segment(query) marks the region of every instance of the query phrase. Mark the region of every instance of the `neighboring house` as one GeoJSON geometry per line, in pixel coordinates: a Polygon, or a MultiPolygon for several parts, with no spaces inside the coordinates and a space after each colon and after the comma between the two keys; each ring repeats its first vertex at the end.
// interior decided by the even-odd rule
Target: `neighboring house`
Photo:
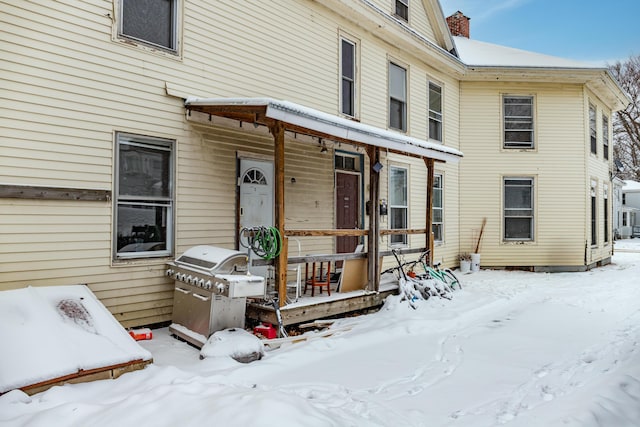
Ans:
{"type": "MultiPolygon", "coordinates": [[[[608,261],[612,251],[609,194],[611,115],[628,101],[607,70],[452,37],[437,0],[354,0],[245,2],[174,0],[114,0],[99,2],[0,2],[3,93],[0,184],[0,289],[85,283],[125,327],[170,321],[174,283],[165,276],[165,263],[192,246],[206,244],[238,249],[239,228],[261,222],[274,224],[287,236],[300,238],[302,254],[351,252],[360,241],[372,250],[434,246],[434,257],[453,267],[460,252],[470,251],[483,217],[488,220],[481,248],[483,266],[583,269],[608,261]]],[[[276,281],[282,281],[283,263],[278,259],[276,281]]],[[[378,290],[372,278],[369,289],[378,290]]]]}
{"type": "Polygon", "coordinates": [[[613,223],[614,239],[618,239],[622,238],[622,229],[623,219],[622,200],[623,202],[622,190],[624,183],[624,181],[618,177],[614,176],[612,180],[613,194],[613,223]]]}
{"type": "MultiPolygon", "coordinates": [[[[612,140],[611,119],[615,111],[626,106],[629,100],[606,69],[590,67],[577,62],[471,40],[466,33],[454,38],[457,51],[469,68],[460,85],[460,148],[466,155],[460,170],[460,249],[468,250],[473,247],[482,219],[487,218],[481,246],[482,266],[531,268],[535,270],[552,271],[580,270],[609,262],[612,251],[612,210],[611,199],[612,140]]],[[[449,18],[465,21],[469,19],[459,12],[449,18]]]]}
{"type": "Polygon", "coordinates": [[[640,182],[629,180],[624,180],[621,190],[622,201],[621,212],[621,225],[620,230],[621,238],[640,237],[640,229],[638,228],[640,225],[640,182]]]}

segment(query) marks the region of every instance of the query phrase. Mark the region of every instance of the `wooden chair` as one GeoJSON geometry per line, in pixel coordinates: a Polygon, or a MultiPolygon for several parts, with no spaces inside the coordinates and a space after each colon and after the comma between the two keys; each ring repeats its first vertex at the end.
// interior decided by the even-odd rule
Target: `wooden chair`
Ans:
{"type": "Polygon", "coordinates": [[[327,261],[327,267],[326,276],[323,277],[324,262],[311,262],[311,276],[309,276],[309,267],[310,263],[305,263],[305,286],[304,293],[306,293],[308,286],[311,286],[311,296],[314,297],[314,292],[316,287],[320,287],[320,292],[322,295],[322,288],[326,286],[327,292],[330,297],[331,293],[330,287],[331,269],[331,263],[327,261]],[[319,264],[319,269],[316,275],[316,265],[319,264]]]}

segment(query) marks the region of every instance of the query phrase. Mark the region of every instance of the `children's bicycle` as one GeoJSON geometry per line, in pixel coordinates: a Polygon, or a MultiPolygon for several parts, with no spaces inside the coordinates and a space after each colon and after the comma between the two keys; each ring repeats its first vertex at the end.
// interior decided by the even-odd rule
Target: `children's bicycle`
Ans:
{"type": "Polygon", "coordinates": [[[407,300],[412,308],[416,308],[416,301],[423,300],[436,296],[441,298],[452,299],[454,289],[462,289],[462,285],[453,272],[449,268],[442,269],[440,261],[431,267],[428,262],[429,250],[423,252],[417,260],[406,262],[402,261],[397,250],[393,249],[392,253],[398,265],[390,268],[382,272],[382,274],[391,273],[395,274],[399,281],[402,296],[403,300],[407,300]]]}

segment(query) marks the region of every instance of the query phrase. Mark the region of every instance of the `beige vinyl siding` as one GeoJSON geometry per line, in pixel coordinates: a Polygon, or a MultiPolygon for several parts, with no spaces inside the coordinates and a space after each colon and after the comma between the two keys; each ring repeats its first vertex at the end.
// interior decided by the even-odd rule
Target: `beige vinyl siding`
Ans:
{"type": "MultiPolygon", "coordinates": [[[[588,221],[586,235],[589,240],[591,232],[590,226],[591,212],[590,197],[591,179],[597,182],[596,193],[597,225],[597,244],[593,246],[589,245],[587,262],[591,264],[612,256],[612,237],[611,232],[613,228],[612,197],[612,186],[609,173],[612,167],[612,154],[608,160],[603,158],[602,133],[602,118],[603,114],[609,117],[611,129],[611,120],[612,114],[609,108],[597,97],[590,91],[584,90],[585,124],[585,142],[587,161],[587,177],[585,181],[586,197],[587,204],[585,208],[588,221]],[[596,107],[597,151],[596,156],[590,152],[588,113],[590,104],[596,107]],[[608,242],[604,242],[604,206],[603,202],[605,185],[609,185],[609,209],[608,216],[610,233],[608,242]]],[[[612,140],[610,137],[610,146],[612,140]]]]}
{"type": "Polygon", "coordinates": [[[488,218],[481,246],[482,264],[486,266],[516,266],[520,265],[565,266],[584,264],[584,226],[585,222],[584,197],[585,176],[583,163],[585,146],[582,90],[580,86],[558,85],[525,85],[502,83],[465,82],[461,84],[461,149],[466,155],[464,167],[461,172],[461,250],[473,249],[483,218],[488,218]],[[503,177],[532,177],[534,181],[534,240],[519,242],[503,242],[503,177]],[[502,94],[521,95],[533,95],[535,107],[535,150],[515,150],[503,149],[502,124],[502,94]]]}
{"type": "MultiPolygon", "coordinates": [[[[333,114],[339,113],[338,36],[341,30],[360,39],[360,110],[363,123],[387,128],[387,61],[390,54],[410,64],[410,135],[423,138],[426,134],[426,73],[445,82],[445,144],[456,146],[457,84],[407,52],[400,51],[314,1],[275,1],[265,7],[263,2],[205,2],[184,1],[180,55],[155,52],[113,38],[115,10],[113,1],[0,2],[1,53],[0,124],[4,131],[0,136],[0,183],[114,191],[114,132],[126,132],[174,140],[176,174],[175,207],[176,255],[195,244],[212,244],[230,248],[235,246],[235,221],[236,157],[238,152],[272,157],[274,143],[270,134],[204,124],[186,116],[182,99],[166,95],[166,83],[182,88],[184,95],[219,97],[270,97],[292,101],[333,114]]],[[[173,258],[112,261],[113,202],[0,199],[0,289],[86,283],[125,327],[170,321],[173,284],[164,274],[166,260],[173,258]]],[[[316,145],[287,136],[285,178],[287,229],[335,228],[332,146],[321,156],[316,145]]],[[[333,252],[334,238],[301,238],[303,254],[333,252]]],[[[423,7],[412,1],[412,20],[427,34],[426,18],[414,14],[423,7]]],[[[423,161],[410,160],[417,175],[411,182],[423,181],[426,173],[423,161]]],[[[456,178],[446,165],[445,197],[455,197],[449,186],[456,178]]],[[[458,250],[449,249],[455,231],[447,219],[447,257],[458,250]]],[[[420,196],[410,210],[424,214],[424,198],[420,196]]],[[[446,215],[456,213],[452,203],[446,202],[446,215]]],[[[364,201],[369,196],[364,182],[364,201]]],[[[424,226],[424,218],[414,220],[424,226]]]]}

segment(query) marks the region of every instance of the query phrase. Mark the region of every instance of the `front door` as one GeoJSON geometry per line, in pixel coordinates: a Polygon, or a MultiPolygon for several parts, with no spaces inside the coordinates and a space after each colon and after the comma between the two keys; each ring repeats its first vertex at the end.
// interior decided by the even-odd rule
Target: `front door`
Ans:
{"type": "MultiPolygon", "coordinates": [[[[240,163],[239,180],[240,184],[239,223],[240,229],[262,226],[273,226],[273,213],[274,209],[273,196],[273,163],[268,161],[255,160],[251,159],[240,159],[240,163]]],[[[268,277],[267,272],[267,267],[250,267],[251,273],[265,277],[268,277]]],[[[257,258],[257,255],[251,252],[250,259],[257,258]]],[[[239,240],[246,242],[241,235],[239,240]]],[[[248,249],[240,247],[241,252],[248,249]]]]}
{"type": "MultiPolygon", "coordinates": [[[[337,171],[336,174],[336,227],[339,229],[355,229],[359,228],[359,219],[360,203],[359,188],[360,174],[337,171]]],[[[337,236],[336,249],[338,253],[343,253],[354,252],[359,242],[358,236],[337,236]]]]}

